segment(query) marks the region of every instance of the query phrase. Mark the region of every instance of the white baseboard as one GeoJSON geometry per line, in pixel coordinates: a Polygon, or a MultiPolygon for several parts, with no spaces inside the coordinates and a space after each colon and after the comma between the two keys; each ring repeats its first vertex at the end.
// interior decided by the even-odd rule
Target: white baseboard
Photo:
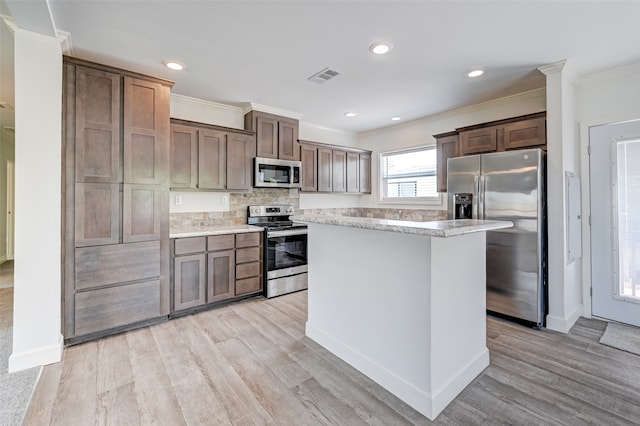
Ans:
{"type": "Polygon", "coordinates": [[[55,363],[61,360],[64,343],[63,335],[60,335],[58,343],[53,345],[16,353],[15,351],[10,355],[9,359],[8,372],[11,373],[39,366],[55,363]]]}
{"type": "Polygon", "coordinates": [[[584,311],[584,308],[582,304],[579,304],[573,309],[569,315],[565,317],[561,317],[550,315],[547,316],[546,323],[546,328],[555,331],[567,334],[573,326],[582,315],[584,311]]]}
{"type": "Polygon", "coordinates": [[[479,374],[489,365],[489,352],[487,348],[467,365],[461,368],[457,375],[435,393],[431,393],[407,381],[393,372],[325,332],[307,322],[306,327],[306,335],[338,357],[367,376],[428,418],[433,421],[448,404],[479,374]]]}

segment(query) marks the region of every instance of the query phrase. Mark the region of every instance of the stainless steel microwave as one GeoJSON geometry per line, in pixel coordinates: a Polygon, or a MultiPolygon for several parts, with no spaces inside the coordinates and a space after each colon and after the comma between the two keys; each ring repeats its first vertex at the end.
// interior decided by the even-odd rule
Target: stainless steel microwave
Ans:
{"type": "Polygon", "coordinates": [[[301,161],[282,160],[269,158],[255,157],[254,162],[254,187],[269,187],[292,188],[301,188],[301,161]]]}

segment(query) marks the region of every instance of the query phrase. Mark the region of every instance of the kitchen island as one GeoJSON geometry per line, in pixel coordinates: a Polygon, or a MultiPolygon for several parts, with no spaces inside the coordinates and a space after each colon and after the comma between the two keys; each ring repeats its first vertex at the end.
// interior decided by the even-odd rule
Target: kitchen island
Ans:
{"type": "Polygon", "coordinates": [[[308,315],[306,335],[375,381],[428,418],[432,420],[479,374],[489,365],[489,354],[486,344],[486,322],[485,273],[486,231],[511,227],[512,222],[471,220],[420,222],[320,215],[296,215],[291,219],[308,224],[308,264],[309,270],[308,315]]]}

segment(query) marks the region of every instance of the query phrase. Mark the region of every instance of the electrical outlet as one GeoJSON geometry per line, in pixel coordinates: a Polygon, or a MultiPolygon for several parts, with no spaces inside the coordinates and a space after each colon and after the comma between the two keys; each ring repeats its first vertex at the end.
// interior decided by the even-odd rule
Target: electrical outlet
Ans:
{"type": "Polygon", "coordinates": [[[183,201],[183,199],[181,195],[176,195],[175,198],[175,205],[182,205],[183,201]]]}
{"type": "Polygon", "coordinates": [[[229,202],[229,197],[224,195],[220,197],[220,204],[223,205],[227,205],[229,202]]]}

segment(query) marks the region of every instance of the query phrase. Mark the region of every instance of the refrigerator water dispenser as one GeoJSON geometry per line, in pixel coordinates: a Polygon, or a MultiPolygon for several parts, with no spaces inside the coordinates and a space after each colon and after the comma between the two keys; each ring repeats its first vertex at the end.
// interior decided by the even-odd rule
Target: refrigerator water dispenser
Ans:
{"type": "Polygon", "coordinates": [[[454,196],[454,219],[472,219],[472,201],[473,195],[470,193],[455,193],[454,196]]]}

